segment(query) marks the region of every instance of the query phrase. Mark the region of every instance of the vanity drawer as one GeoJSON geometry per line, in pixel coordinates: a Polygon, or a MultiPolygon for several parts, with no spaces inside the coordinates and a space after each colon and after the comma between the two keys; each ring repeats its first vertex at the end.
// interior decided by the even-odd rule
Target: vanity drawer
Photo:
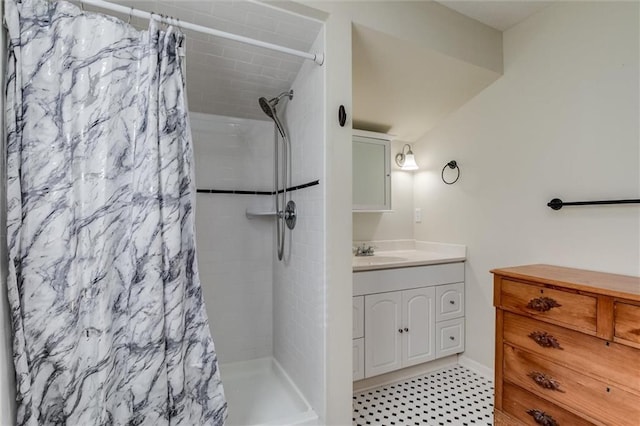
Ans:
{"type": "Polygon", "coordinates": [[[615,340],[622,341],[638,348],[640,348],[640,306],[633,305],[621,302],[615,302],[615,313],[614,332],[615,340]]]}
{"type": "Polygon", "coordinates": [[[525,425],[533,425],[537,426],[547,424],[561,426],[588,426],[593,424],[535,395],[507,382],[503,388],[504,395],[502,405],[502,411],[506,413],[513,418],[519,420],[525,425]]]}
{"type": "Polygon", "coordinates": [[[454,284],[444,285],[436,287],[436,321],[441,321],[464,317],[464,283],[456,283],[454,284]]]}
{"type": "Polygon", "coordinates": [[[508,312],[504,312],[503,340],[528,351],[547,357],[559,364],[563,364],[575,370],[583,372],[587,371],[591,374],[615,382],[623,387],[628,387],[640,394],[640,354],[637,350],[627,346],[607,341],[571,330],[508,312]]]}
{"type": "Polygon", "coordinates": [[[464,324],[465,318],[459,318],[451,320],[439,322],[436,323],[436,358],[439,358],[463,352],[464,350],[464,324]]]}
{"type": "Polygon", "coordinates": [[[560,406],[571,407],[585,417],[608,424],[619,426],[627,425],[632,426],[637,426],[640,418],[640,407],[638,403],[639,396],[621,389],[609,383],[588,377],[580,373],[561,366],[538,356],[504,344],[504,379],[524,389],[560,406]]]}
{"type": "Polygon", "coordinates": [[[501,279],[500,305],[504,309],[536,317],[541,320],[559,324],[595,335],[596,331],[596,315],[597,299],[591,296],[513,281],[506,279],[501,279]]]}

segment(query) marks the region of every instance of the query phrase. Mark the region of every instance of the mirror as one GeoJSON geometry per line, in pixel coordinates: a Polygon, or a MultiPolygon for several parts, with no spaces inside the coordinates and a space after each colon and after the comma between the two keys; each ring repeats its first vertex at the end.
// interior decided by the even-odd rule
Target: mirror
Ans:
{"type": "Polygon", "coordinates": [[[353,169],[353,211],[378,211],[391,211],[390,145],[391,137],[385,134],[365,131],[354,130],[352,147],[353,169]]]}

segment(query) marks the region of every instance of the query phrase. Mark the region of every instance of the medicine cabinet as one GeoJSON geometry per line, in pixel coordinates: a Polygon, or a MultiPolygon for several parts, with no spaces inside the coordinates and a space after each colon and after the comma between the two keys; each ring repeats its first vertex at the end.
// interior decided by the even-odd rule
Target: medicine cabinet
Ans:
{"type": "Polygon", "coordinates": [[[382,212],[391,210],[391,184],[390,161],[390,144],[392,139],[390,135],[353,129],[352,153],[353,163],[353,212],[382,212]]]}

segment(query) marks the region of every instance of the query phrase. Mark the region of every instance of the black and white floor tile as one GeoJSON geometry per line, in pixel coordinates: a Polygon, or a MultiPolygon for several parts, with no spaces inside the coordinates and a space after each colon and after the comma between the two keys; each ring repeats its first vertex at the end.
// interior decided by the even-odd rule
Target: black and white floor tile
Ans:
{"type": "Polygon", "coordinates": [[[353,399],[353,426],[377,425],[460,426],[490,426],[493,422],[493,404],[494,390],[492,381],[485,378],[462,366],[456,365],[444,369],[389,385],[354,394],[353,399]]]}

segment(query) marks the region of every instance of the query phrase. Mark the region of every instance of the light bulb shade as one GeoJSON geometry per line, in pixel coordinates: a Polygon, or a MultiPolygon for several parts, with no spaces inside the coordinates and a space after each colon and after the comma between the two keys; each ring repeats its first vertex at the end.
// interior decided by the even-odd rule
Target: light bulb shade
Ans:
{"type": "Polygon", "coordinates": [[[411,171],[419,169],[419,168],[415,160],[415,157],[413,153],[409,144],[405,144],[403,147],[402,152],[398,153],[395,158],[396,164],[403,170],[407,171],[411,171]],[[405,148],[407,149],[405,154],[405,148]]]}
{"type": "Polygon", "coordinates": [[[405,156],[403,165],[401,167],[402,170],[412,171],[413,170],[418,170],[418,166],[415,160],[415,157],[413,153],[406,153],[405,156]]]}

